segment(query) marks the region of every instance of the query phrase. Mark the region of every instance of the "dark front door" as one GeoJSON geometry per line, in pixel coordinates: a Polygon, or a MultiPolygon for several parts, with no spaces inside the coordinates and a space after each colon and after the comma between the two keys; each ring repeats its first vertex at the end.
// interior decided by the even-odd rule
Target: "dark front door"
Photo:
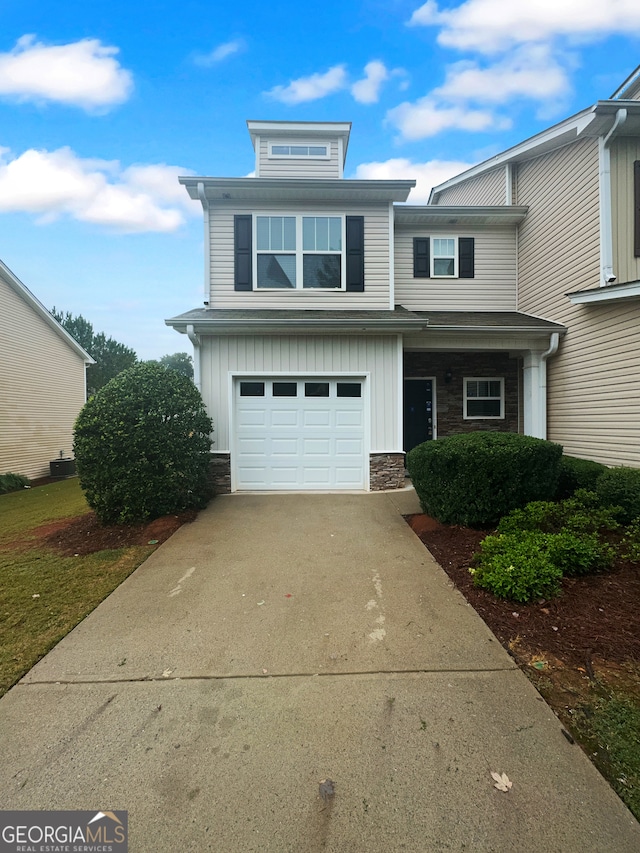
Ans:
{"type": "Polygon", "coordinates": [[[427,379],[404,379],[404,449],[406,453],[417,445],[433,438],[433,380],[427,379]]]}

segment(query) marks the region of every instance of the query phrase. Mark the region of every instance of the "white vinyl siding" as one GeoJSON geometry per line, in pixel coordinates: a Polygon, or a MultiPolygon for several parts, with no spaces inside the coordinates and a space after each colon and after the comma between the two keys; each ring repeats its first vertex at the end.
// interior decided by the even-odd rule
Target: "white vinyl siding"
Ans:
{"type": "Polygon", "coordinates": [[[370,423],[370,452],[397,452],[401,444],[398,432],[398,381],[399,373],[397,336],[253,336],[202,336],[202,393],[209,412],[214,421],[213,452],[229,452],[229,425],[230,377],[236,373],[251,373],[256,376],[273,376],[277,373],[284,376],[335,375],[370,375],[369,398],[370,412],[365,414],[370,423]]]}
{"type": "Polygon", "coordinates": [[[320,143],[307,142],[306,140],[301,140],[301,144],[329,144],[329,156],[315,159],[311,157],[296,158],[274,157],[269,156],[269,144],[291,144],[291,140],[286,140],[270,139],[266,136],[260,138],[259,155],[259,173],[261,178],[319,178],[332,179],[342,177],[340,163],[340,147],[337,140],[324,140],[320,143]]]}
{"type": "Polygon", "coordinates": [[[516,234],[514,226],[477,229],[455,232],[457,237],[474,236],[475,270],[474,278],[413,278],[413,237],[424,237],[451,236],[451,225],[439,229],[418,230],[409,226],[397,228],[395,236],[395,302],[410,310],[492,310],[501,311],[516,310],[516,234]]]}
{"type": "Polygon", "coordinates": [[[498,168],[450,187],[439,194],[436,203],[440,205],[504,205],[506,201],[506,190],[505,167],[502,166],[498,168]]]}
{"type": "Polygon", "coordinates": [[[298,206],[270,204],[266,210],[257,209],[255,203],[244,207],[234,206],[233,210],[211,209],[209,218],[211,238],[210,262],[211,266],[211,286],[210,307],[222,309],[298,309],[302,308],[336,310],[347,309],[388,309],[390,268],[389,249],[389,205],[357,205],[353,209],[317,204],[302,209],[298,206]],[[335,216],[364,215],[365,265],[365,292],[340,292],[318,289],[234,291],[234,214],[281,215],[335,216]]]}
{"type": "Polygon", "coordinates": [[[68,457],[72,457],[73,427],[77,416],[85,401],[85,366],[79,355],[0,277],[0,338],[2,345],[0,352],[0,410],[2,417],[0,436],[0,473],[13,472],[31,478],[49,476],[49,461],[58,458],[61,450],[68,457]]]}
{"type": "Polygon", "coordinates": [[[618,283],[640,280],[640,258],[634,257],[634,162],[640,159],[640,139],[622,137],[615,140],[611,149],[611,177],[613,256],[613,266],[618,283]]]}

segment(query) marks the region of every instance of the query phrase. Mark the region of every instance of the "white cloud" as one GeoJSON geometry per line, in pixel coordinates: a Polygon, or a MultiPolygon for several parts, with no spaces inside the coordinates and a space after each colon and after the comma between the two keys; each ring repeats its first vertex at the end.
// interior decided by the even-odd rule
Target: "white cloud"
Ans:
{"type": "Polygon", "coordinates": [[[198,54],[193,58],[196,64],[206,67],[212,66],[245,49],[245,42],[241,39],[237,39],[220,44],[208,54],[198,54]]]}
{"type": "Polygon", "coordinates": [[[409,204],[422,204],[427,202],[432,188],[471,167],[473,164],[462,161],[433,160],[422,163],[416,163],[404,158],[396,158],[385,161],[365,163],[361,164],[357,167],[355,177],[359,179],[381,180],[392,179],[416,179],[416,186],[411,192],[408,200],[409,204]]]}
{"type": "Polygon", "coordinates": [[[66,215],[78,220],[114,228],[126,232],[169,232],[177,229],[185,223],[185,211],[197,216],[197,206],[190,201],[184,188],[178,185],[177,176],[188,172],[178,167],[161,164],[131,166],[123,170],[118,162],[79,158],[69,147],[51,151],[30,149],[12,159],[7,149],[0,149],[0,212],[23,212],[36,215],[40,222],[49,222],[66,215]]]}
{"type": "Polygon", "coordinates": [[[438,41],[443,45],[459,49],[492,52],[505,50],[514,45],[532,42],[549,41],[559,36],[586,41],[599,40],[615,33],[625,34],[640,33],[640,4],[635,0],[528,0],[524,2],[506,2],[502,0],[467,0],[454,8],[440,9],[436,0],[430,0],[413,12],[409,22],[411,26],[441,26],[438,41]]]}
{"type": "Polygon", "coordinates": [[[566,70],[558,64],[548,45],[528,45],[509,53],[503,60],[484,68],[474,61],[464,61],[448,66],[445,84],[432,91],[435,97],[459,102],[473,100],[484,103],[501,104],[518,97],[525,97],[540,101],[561,97],[568,93],[570,86],[566,70]]]}
{"type": "Polygon", "coordinates": [[[345,88],[347,84],[347,77],[344,65],[335,65],[323,74],[317,73],[293,81],[287,86],[277,86],[265,93],[269,97],[290,105],[317,100],[345,88]]]}
{"type": "Polygon", "coordinates": [[[383,82],[389,79],[389,73],[386,67],[381,61],[373,60],[366,64],[364,69],[365,77],[352,85],[351,92],[355,100],[360,103],[367,104],[376,103],[379,98],[379,92],[383,82]]]}
{"type": "Polygon", "coordinates": [[[405,102],[387,112],[386,120],[399,129],[403,139],[415,140],[431,137],[448,130],[462,130],[472,132],[479,132],[491,130],[503,130],[511,127],[511,121],[504,117],[496,116],[492,111],[471,108],[463,105],[441,103],[430,94],[413,103],[405,102]]]}
{"type": "Polygon", "coordinates": [[[49,46],[35,41],[35,36],[27,35],[18,40],[14,48],[8,53],[0,53],[0,95],[16,97],[21,100],[52,101],[80,107],[88,110],[103,109],[125,101],[134,87],[131,72],[121,67],[115,56],[119,52],[117,48],[105,46],[97,39],[86,39],[65,45],[49,46]]]}

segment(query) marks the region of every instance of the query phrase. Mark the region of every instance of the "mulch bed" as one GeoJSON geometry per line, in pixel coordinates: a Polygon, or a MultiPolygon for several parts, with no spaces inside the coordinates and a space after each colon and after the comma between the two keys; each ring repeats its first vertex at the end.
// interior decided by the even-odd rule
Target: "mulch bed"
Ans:
{"type": "Polygon", "coordinates": [[[65,556],[85,555],[104,550],[113,550],[125,547],[144,545],[160,545],[185,523],[193,521],[197,515],[197,510],[188,510],[179,514],[164,516],[144,524],[132,525],[102,525],[93,512],[77,517],[42,526],[33,531],[34,535],[50,547],[65,556]]]}
{"type": "Polygon", "coordinates": [[[517,657],[518,645],[524,647],[528,654],[551,654],[569,665],[584,667],[589,674],[594,657],[621,664],[630,661],[640,661],[640,565],[618,561],[611,572],[580,578],[565,578],[562,582],[562,595],[550,601],[540,601],[526,605],[502,600],[474,586],[469,570],[473,556],[487,532],[458,526],[442,524],[426,515],[407,516],[407,521],[456,586],[504,645],[517,657]]]}

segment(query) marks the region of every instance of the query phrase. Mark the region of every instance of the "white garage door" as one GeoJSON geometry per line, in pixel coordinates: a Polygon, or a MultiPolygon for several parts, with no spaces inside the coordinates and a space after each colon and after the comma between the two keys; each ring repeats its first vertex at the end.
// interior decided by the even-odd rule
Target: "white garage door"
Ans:
{"type": "Polygon", "coordinates": [[[236,489],[365,489],[365,446],[364,381],[358,378],[279,378],[238,378],[234,384],[235,485],[236,489]]]}

